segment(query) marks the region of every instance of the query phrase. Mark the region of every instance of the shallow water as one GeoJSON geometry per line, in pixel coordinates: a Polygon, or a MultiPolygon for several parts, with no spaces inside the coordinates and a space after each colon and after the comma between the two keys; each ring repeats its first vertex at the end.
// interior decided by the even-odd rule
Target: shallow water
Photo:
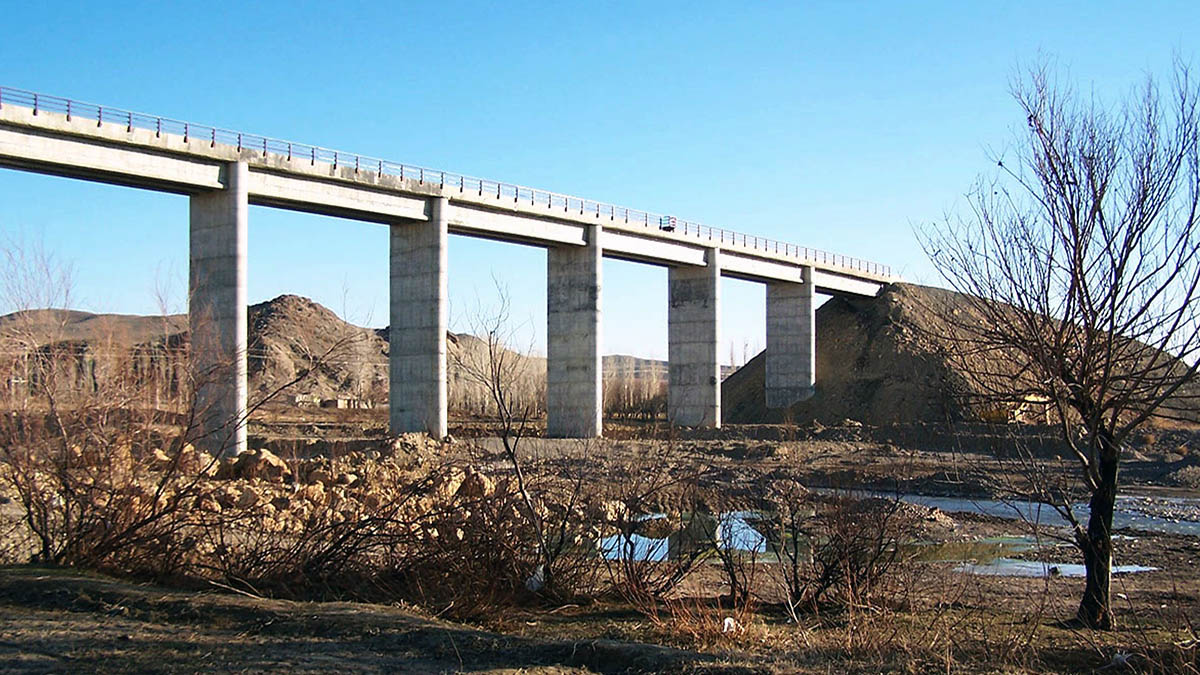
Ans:
{"type": "MultiPolygon", "coordinates": [[[[1124,496],[1118,497],[1113,523],[1114,529],[1129,528],[1154,532],[1200,536],[1200,499],[1188,498],[1124,496]]],[[[998,500],[906,495],[901,497],[904,501],[936,508],[946,512],[971,512],[1051,526],[1067,525],[1066,520],[1052,507],[1043,504],[1019,501],[1009,502],[998,500]]],[[[1089,512],[1087,504],[1074,504],[1071,511],[1085,523],[1089,512]]]]}
{"type": "MultiPolygon", "coordinates": [[[[964,563],[956,567],[956,571],[979,575],[1044,578],[1049,576],[1076,577],[1083,578],[1086,572],[1083,564],[1053,563],[1005,558],[998,558],[987,562],[972,562],[964,563]]],[[[1138,565],[1123,565],[1113,567],[1113,575],[1119,575],[1155,571],[1159,568],[1138,565]]]]}
{"type": "MultiPolygon", "coordinates": [[[[1200,536],[1200,498],[1139,496],[1118,496],[1115,507],[1113,529],[1128,528],[1153,532],[1200,536]]],[[[1050,526],[1061,526],[1069,524],[1053,507],[1035,502],[918,495],[900,495],[902,501],[940,509],[948,513],[961,512],[982,514],[1050,526]]],[[[812,488],[813,492],[819,494],[844,494],[856,497],[875,497],[894,500],[895,494],[864,490],[834,490],[826,488],[812,488]]],[[[1072,508],[1075,517],[1085,523],[1090,511],[1085,503],[1076,503],[1072,508]]]]}

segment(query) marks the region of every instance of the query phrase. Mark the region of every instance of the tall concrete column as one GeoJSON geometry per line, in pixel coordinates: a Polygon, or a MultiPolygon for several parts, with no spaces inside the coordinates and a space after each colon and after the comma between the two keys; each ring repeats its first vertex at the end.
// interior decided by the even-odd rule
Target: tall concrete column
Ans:
{"type": "Polygon", "coordinates": [[[438,197],[430,202],[429,221],[391,225],[390,252],[389,421],[392,433],[425,432],[439,439],[447,435],[447,380],[446,349],[447,314],[447,199],[438,197]]]}
{"type": "Polygon", "coordinates": [[[195,445],[214,454],[234,454],[246,449],[247,379],[247,288],[248,168],[245,162],[232,162],[222,170],[225,189],[195,195],[190,198],[189,299],[189,325],[192,361],[196,376],[196,401],[200,438],[195,445]]]}
{"type": "Polygon", "coordinates": [[[548,249],[547,324],[547,435],[551,437],[582,438],[599,437],[602,432],[602,371],[600,325],[601,319],[601,248],[599,242],[600,226],[588,225],[586,246],[561,246],[548,249]]]}
{"type": "Polygon", "coordinates": [[[765,397],[768,408],[783,408],[812,397],[815,383],[815,317],[814,290],[811,267],[802,267],[802,283],[776,282],[767,284],[766,331],[765,397]]]}
{"type": "Polygon", "coordinates": [[[719,428],[721,420],[720,405],[721,372],[718,358],[719,330],[720,275],[719,250],[712,248],[705,253],[706,267],[670,267],[668,274],[669,296],[668,333],[669,386],[668,391],[668,420],[675,425],[719,428]]]}

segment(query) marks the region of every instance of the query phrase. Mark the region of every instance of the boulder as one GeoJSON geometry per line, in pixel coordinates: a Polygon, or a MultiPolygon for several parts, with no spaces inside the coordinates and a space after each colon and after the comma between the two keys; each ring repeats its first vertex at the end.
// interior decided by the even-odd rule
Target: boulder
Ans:
{"type": "Polygon", "coordinates": [[[433,488],[433,494],[438,501],[445,502],[449,502],[456,496],[466,477],[466,472],[459,468],[454,467],[439,475],[435,480],[433,488]]]}
{"type": "Polygon", "coordinates": [[[325,504],[327,500],[324,487],[321,483],[315,483],[303,487],[297,490],[295,494],[295,499],[316,506],[321,506],[325,504]]]}
{"type": "Polygon", "coordinates": [[[238,455],[232,467],[232,472],[235,477],[247,479],[258,478],[270,481],[281,481],[291,477],[291,472],[286,462],[265,448],[245,452],[238,455]]]}
{"type": "Polygon", "coordinates": [[[256,490],[250,485],[246,485],[242,489],[236,500],[235,505],[238,508],[247,509],[257,506],[260,500],[260,496],[256,490]]]}
{"type": "Polygon", "coordinates": [[[329,471],[322,469],[314,469],[308,473],[306,480],[309,485],[318,484],[324,486],[330,486],[335,484],[329,471]]]}
{"type": "Polygon", "coordinates": [[[488,498],[495,494],[495,483],[491,478],[473,468],[466,472],[456,493],[460,499],[470,499],[474,500],[488,498]]]}

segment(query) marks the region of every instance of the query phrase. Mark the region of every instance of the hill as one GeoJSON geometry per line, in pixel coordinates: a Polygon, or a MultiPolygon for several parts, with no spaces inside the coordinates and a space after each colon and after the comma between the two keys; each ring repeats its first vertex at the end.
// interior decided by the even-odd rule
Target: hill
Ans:
{"type": "MultiPolygon", "coordinates": [[[[248,307],[248,371],[250,392],[259,395],[275,390],[306,371],[306,377],[289,392],[321,398],[352,398],[376,402],[386,401],[388,385],[388,328],[374,329],[353,325],[313,300],[293,295],[282,295],[271,300],[248,307]]],[[[73,310],[33,310],[0,316],[0,336],[27,335],[39,343],[70,344],[69,352],[79,360],[78,372],[95,372],[95,363],[115,354],[137,353],[159,359],[169,352],[161,346],[184,344],[188,338],[187,315],[150,316],[97,314],[73,310]]],[[[471,362],[486,345],[471,335],[447,333],[448,381],[453,400],[472,410],[489,406],[487,392],[471,382],[458,363],[471,362]]],[[[603,356],[604,375],[629,380],[665,381],[666,362],[621,355],[603,356]]],[[[530,380],[525,386],[537,388],[536,379],[544,380],[545,358],[533,356],[521,358],[521,369],[530,380]]]]}

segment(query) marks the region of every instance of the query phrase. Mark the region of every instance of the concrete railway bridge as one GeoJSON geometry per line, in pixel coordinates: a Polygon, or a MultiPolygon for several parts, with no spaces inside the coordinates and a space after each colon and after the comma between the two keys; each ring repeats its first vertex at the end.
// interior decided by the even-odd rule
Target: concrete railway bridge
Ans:
{"type": "Polygon", "coordinates": [[[440,438],[447,432],[447,238],[451,233],[541,247],[547,250],[547,433],[556,437],[595,437],[601,434],[601,258],[606,257],[668,267],[668,417],[674,425],[715,427],[720,425],[719,280],[722,276],[763,283],[766,288],[766,400],[770,407],[782,407],[811,396],[815,380],[814,293],[874,296],[893,277],[888,266],[571,196],[9,88],[0,88],[0,166],[22,170],[186,195],[190,198],[189,316],[194,368],[212,376],[202,380],[197,396],[209,447],[231,452],[246,448],[247,234],[249,205],[259,205],[379,223],[390,228],[390,427],[393,432],[425,431],[440,438]]]}

